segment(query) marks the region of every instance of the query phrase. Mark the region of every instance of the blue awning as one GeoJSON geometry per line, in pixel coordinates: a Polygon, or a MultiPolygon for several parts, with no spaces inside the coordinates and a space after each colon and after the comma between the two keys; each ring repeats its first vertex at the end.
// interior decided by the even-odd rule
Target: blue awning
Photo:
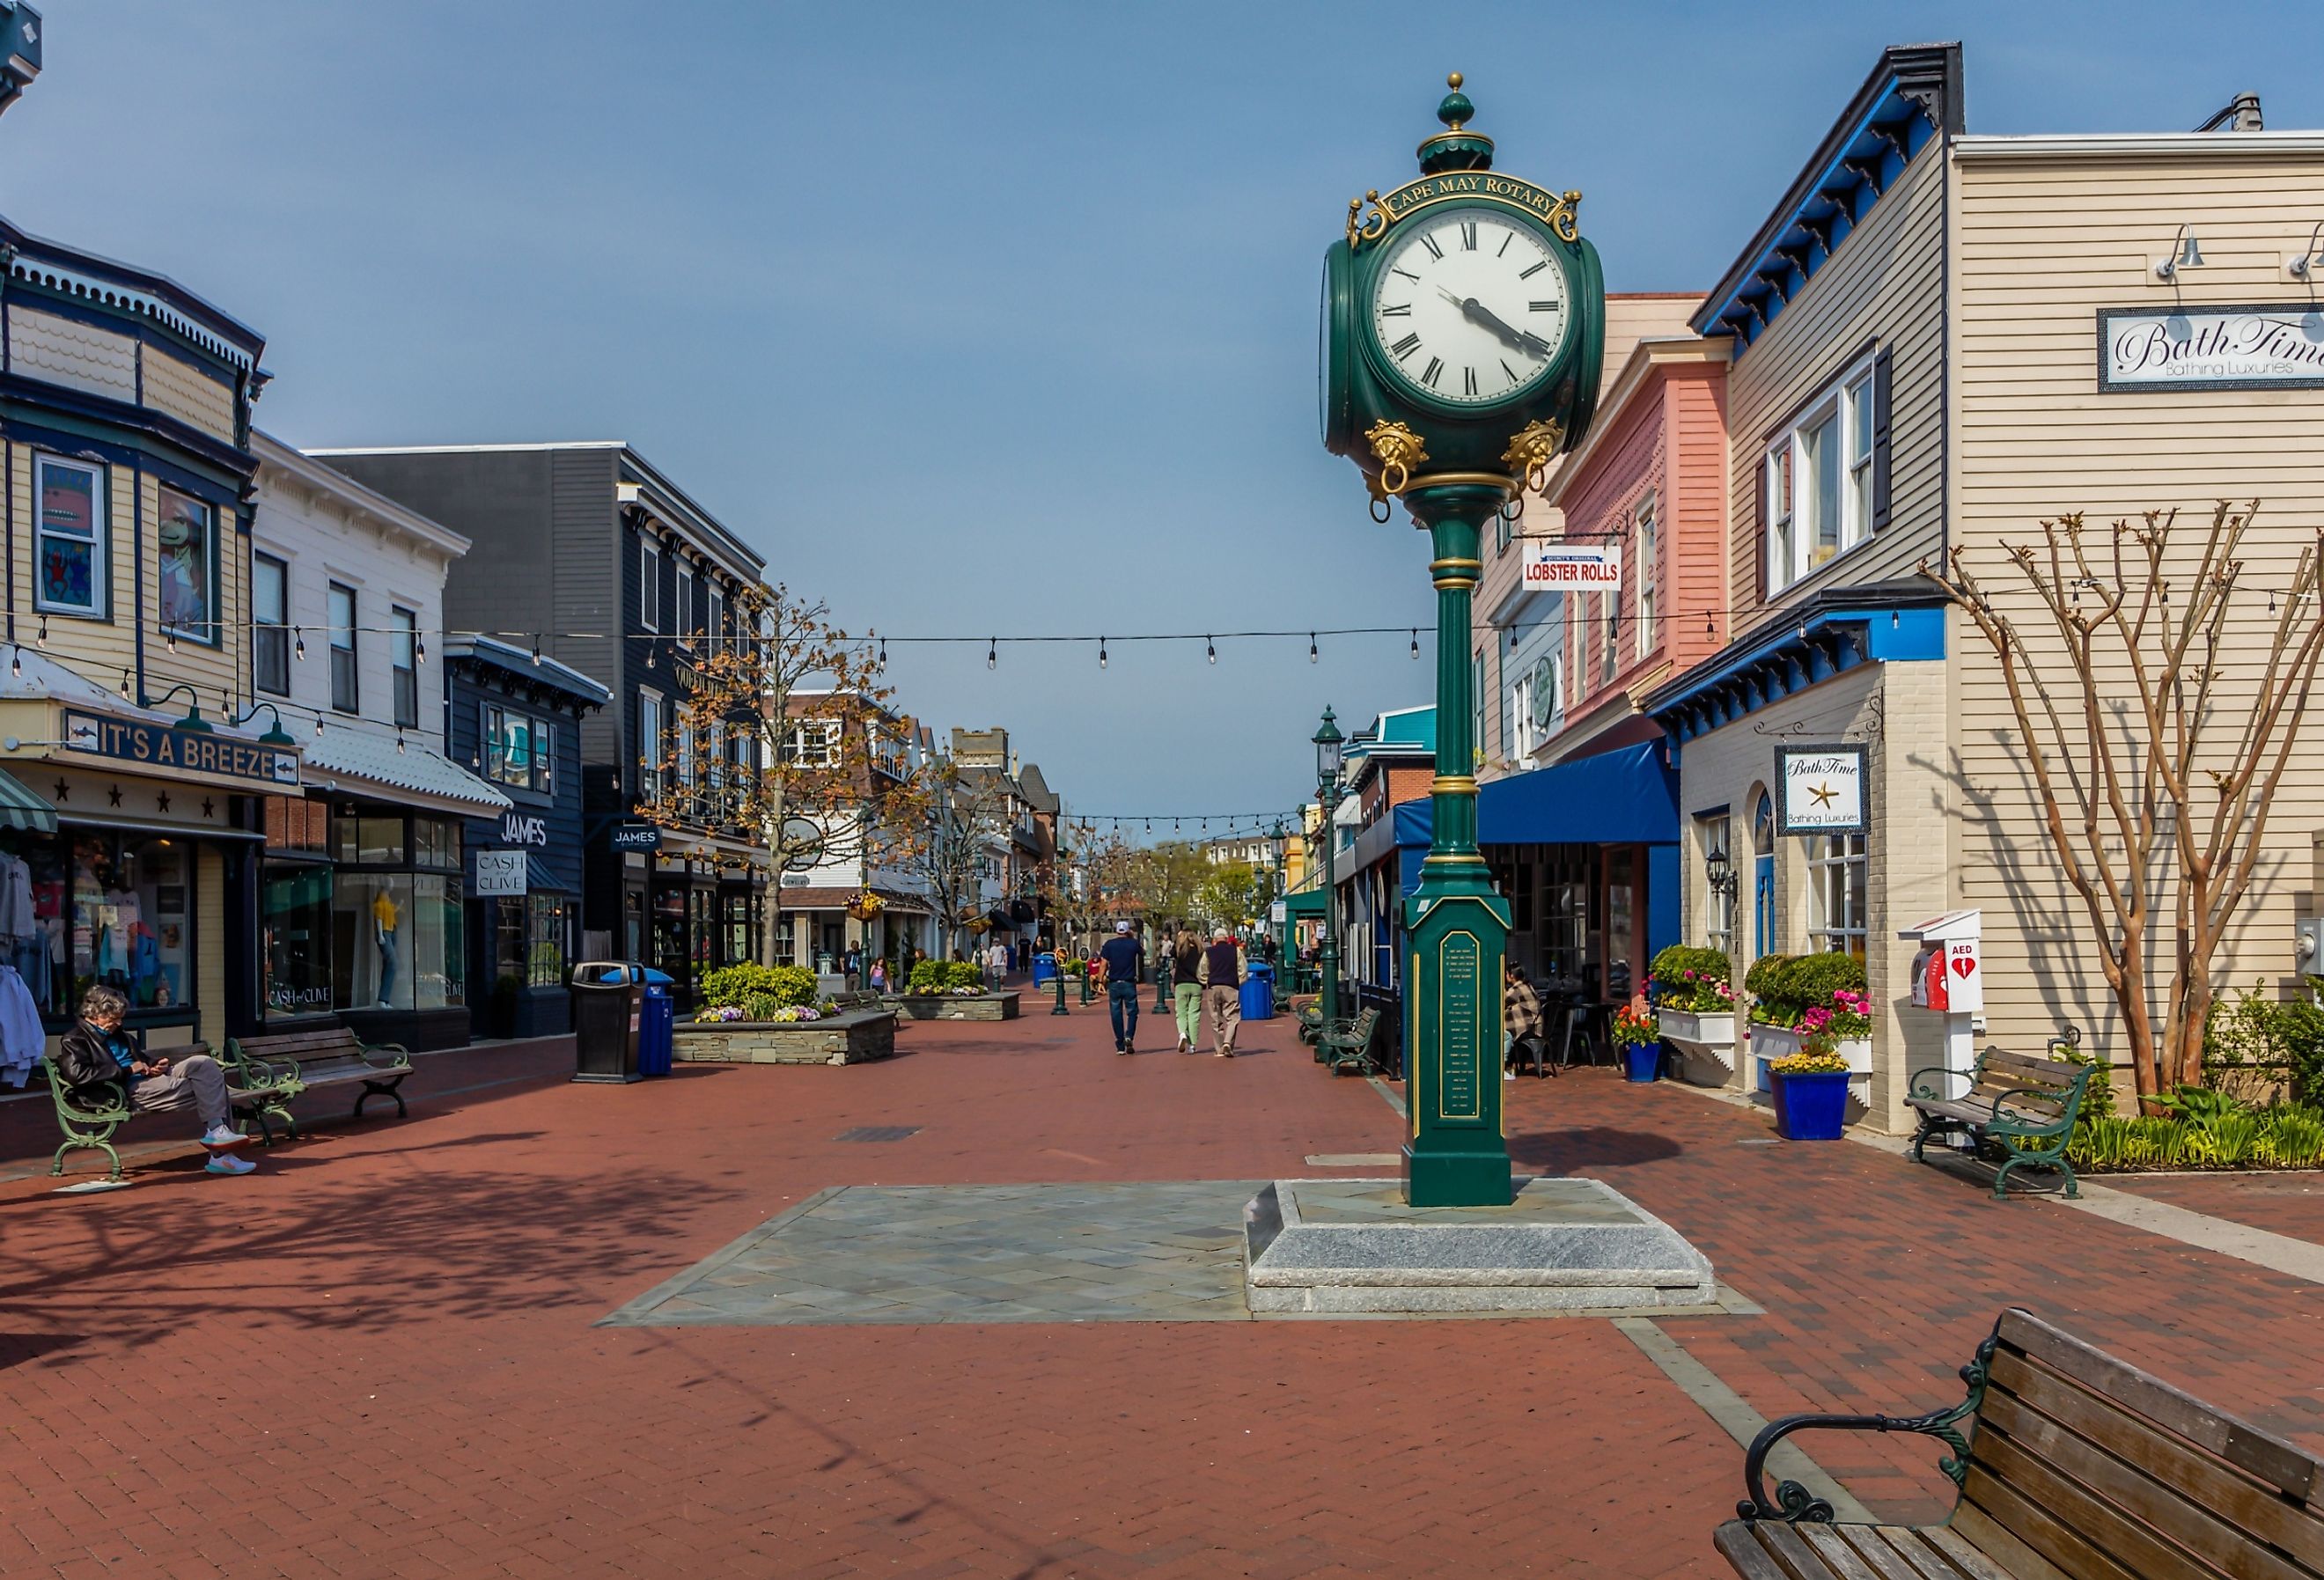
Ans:
{"type": "MultiPolygon", "coordinates": [[[[1658,739],[1492,781],[1480,787],[1478,803],[1479,845],[1674,845],[1680,841],[1677,773],[1665,762],[1665,744],[1658,739]]],[[[1433,808],[1427,799],[1397,804],[1394,812],[1402,888],[1409,894],[1416,886],[1421,861],[1433,835],[1433,808]]]]}

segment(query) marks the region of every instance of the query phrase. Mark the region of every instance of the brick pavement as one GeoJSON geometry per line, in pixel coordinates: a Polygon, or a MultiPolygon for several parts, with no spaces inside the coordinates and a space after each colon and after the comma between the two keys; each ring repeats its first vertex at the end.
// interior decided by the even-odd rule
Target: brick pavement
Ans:
{"type": "MultiPolygon", "coordinates": [[[[1372,1086],[1323,1076],[1280,1021],[1250,1029],[1245,1060],[1112,1056],[1096,1008],[995,1026],[913,1025],[895,1061],[856,1068],[701,1067],[629,1089],[565,1085],[550,1054],[466,1055],[409,1120],[338,1128],[276,1152],[250,1180],[208,1179],[186,1161],[143,1169],[134,1190],[80,1199],[47,1196],[45,1178],[0,1183],[0,1418],[21,1497],[0,1529],[0,1573],[68,1575],[659,1575],[1332,1576],[1412,1571],[1655,1577],[1723,1574],[1707,1536],[1735,1494],[1740,1453],[1631,1344],[1603,1321],[1323,1322],[682,1329],[593,1327],[599,1317],[821,1187],[848,1185],[1271,1178],[1302,1172],[1305,1154],[1392,1150],[1399,1126],[1372,1086]],[[921,1127],[894,1143],[835,1141],[863,1125],[921,1127]]],[[[1522,1160],[1599,1173],[1692,1236],[1766,1316],[1664,1318],[1664,1326],[1758,1409],[1933,1404],[1999,1305],[2021,1298],[2227,1406],[2318,1440],[2312,1287],[2039,1202],[1996,1206],[1960,1182],[1855,1145],[1757,1147],[1765,1120],[1687,1094],[1579,1074],[1513,1090],[1510,1128],[1522,1160]]],[[[1825,1437],[1808,1447],[1881,1511],[1911,1513],[1932,1491],[1920,1446],[1825,1437]]]]}

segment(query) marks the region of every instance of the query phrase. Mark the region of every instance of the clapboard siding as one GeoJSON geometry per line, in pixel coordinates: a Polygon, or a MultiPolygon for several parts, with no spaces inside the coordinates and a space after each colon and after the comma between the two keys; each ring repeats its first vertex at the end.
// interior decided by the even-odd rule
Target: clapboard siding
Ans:
{"type": "Polygon", "coordinates": [[[1721,637],[1751,628],[1761,612],[1824,587],[1904,576],[1942,543],[1943,247],[1944,158],[1941,143],[1931,143],[1766,332],[1738,355],[1729,375],[1729,607],[1738,613],[1720,622],[1721,637]],[[1763,596],[1764,528],[1759,499],[1760,459],[1766,443],[1783,422],[1876,341],[1892,350],[1891,520],[1886,531],[1772,597],[1763,596]]]}
{"type": "MultiPolygon", "coordinates": [[[[1959,154],[1955,247],[1956,440],[1955,541],[2016,624],[2032,660],[2071,686],[2070,666],[2001,552],[2005,543],[2038,540],[2041,519],[2079,510],[2097,527],[2155,508],[2181,508],[2186,533],[2204,526],[2217,498],[2262,499],[2264,510],[2243,551],[2245,582],[2257,593],[2286,585],[2296,556],[2324,523],[2324,391],[2098,394],[2096,321],[2098,309],[2281,301],[2305,306],[2308,292],[2282,273],[2282,258],[2301,250],[2324,203],[2324,159],[2238,152],[2225,134],[2217,152],[2192,158],[2139,154],[2036,161],[1959,154]],[[2168,286],[2151,273],[2182,221],[2199,236],[2207,263],[2168,286]]],[[[2111,1003],[2089,949],[2085,912],[2057,869],[1995,662],[1972,627],[1961,624],[1954,665],[1960,902],[1985,907],[1988,1024],[1994,1041],[2028,1046],[2061,1019],[2093,1027],[2118,1052],[2111,1003]]],[[[2313,722],[2272,806],[2260,880],[2218,964],[2219,989],[2292,983],[2293,919],[2310,911],[2310,836],[2324,825],[2324,735],[2313,722]]],[[[2220,720],[2230,726],[2246,713],[2273,623],[2259,595],[2229,628],[2218,693],[2220,720]]],[[[2158,1015],[2168,983],[2172,929],[2166,898],[2151,936],[2150,968],[2158,1015]]]]}
{"type": "Polygon", "coordinates": [[[630,537],[619,522],[616,497],[619,451],[608,448],[555,451],[549,467],[548,522],[553,576],[552,657],[602,681],[614,693],[616,706],[586,715],[581,725],[585,754],[591,762],[622,762],[625,709],[621,704],[630,673],[617,632],[635,628],[625,606],[624,587],[633,586],[636,569],[630,537]]]}

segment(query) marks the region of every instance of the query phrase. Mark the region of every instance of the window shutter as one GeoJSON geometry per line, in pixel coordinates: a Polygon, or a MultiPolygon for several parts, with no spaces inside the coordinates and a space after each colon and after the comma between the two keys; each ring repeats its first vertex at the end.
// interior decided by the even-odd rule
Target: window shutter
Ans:
{"type": "MultiPolygon", "coordinates": [[[[1768,536],[1772,524],[1772,503],[1773,470],[1764,446],[1757,460],[1757,479],[1755,494],[1757,507],[1753,538],[1757,568],[1757,577],[1758,602],[1764,605],[1772,596],[1774,590],[1772,573],[1772,541],[1768,536]]],[[[1729,636],[1732,632],[1730,616],[1729,636]]]]}
{"type": "Polygon", "coordinates": [[[1873,467],[1871,530],[1876,533],[1888,526],[1891,517],[1891,380],[1892,353],[1886,346],[1876,356],[1873,376],[1873,467]]]}

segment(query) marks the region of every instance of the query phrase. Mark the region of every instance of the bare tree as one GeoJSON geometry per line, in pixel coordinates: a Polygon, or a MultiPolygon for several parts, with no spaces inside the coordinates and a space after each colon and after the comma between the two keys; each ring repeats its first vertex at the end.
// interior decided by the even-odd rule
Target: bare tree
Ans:
{"type": "Polygon", "coordinates": [[[1075,948],[1085,951],[1100,925],[1138,907],[1135,903],[1140,852],[1115,828],[1100,835],[1091,825],[1076,825],[1067,855],[1053,873],[1044,893],[1052,913],[1060,918],[1065,930],[1059,942],[1072,941],[1075,948]]]}
{"type": "Polygon", "coordinates": [[[939,758],[923,769],[916,796],[917,835],[895,851],[893,865],[921,881],[948,948],[961,950],[967,924],[984,911],[982,889],[995,842],[1007,839],[1006,796],[998,777],[973,770],[963,771],[948,758],[939,758]]]}
{"type": "Polygon", "coordinates": [[[2063,671],[2028,646],[1955,548],[1935,578],[1975,623],[1997,656],[2052,849],[2080,901],[2127,1037],[2129,1059],[2142,1099],[2200,1079],[2217,951],[2254,882],[2273,798],[2298,743],[2324,645],[2324,605],[2317,596],[2321,537],[2302,546],[2289,587],[2239,590],[2246,536],[2260,506],[2219,503],[2205,532],[2180,533],[2178,512],[2156,512],[2092,532],[2080,513],[2042,522],[2043,543],[2002,546],[2063,649],[2063,671]],[[2235,654],[2231,616],[2266,596],[2271,632],[2264,663],[2251,675],[2252,648],[2235,654]],[[2152,931],[2166,911],[2172,932],[2172,971],[2158,1032],[2147,965],[2152,931]]]}
{"type": "Polygon", "coordinates": [[[852,637],[832,622],[827,605],[763,584],[734,597],[727,628],[674,639],[664,647],[680,698],[664,741],[644,744],[639,813],[662,826],[720,830],[754,839],[770,851],[779,872],[829,862],[899,865],[922,831],[927,788],[906,761],[908,722],[894,716],[871,642],[852,637]]]}

